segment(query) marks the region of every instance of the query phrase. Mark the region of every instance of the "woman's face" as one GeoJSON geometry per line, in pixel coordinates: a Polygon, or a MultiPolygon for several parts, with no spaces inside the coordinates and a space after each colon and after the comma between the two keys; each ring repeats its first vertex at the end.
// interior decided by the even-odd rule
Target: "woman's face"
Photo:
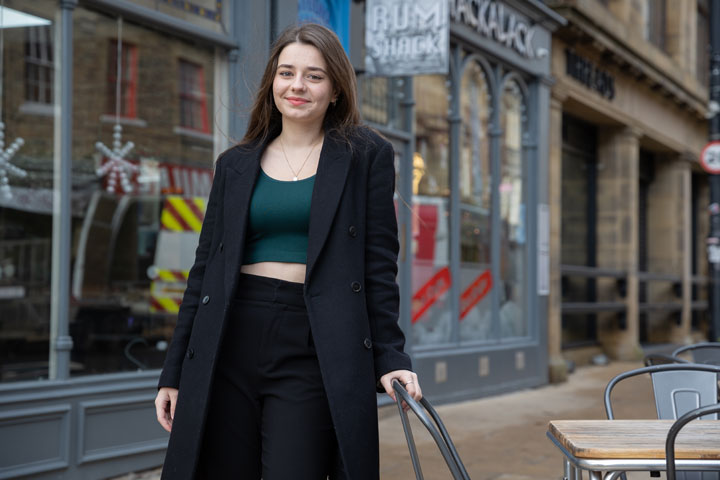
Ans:
{"type": "Polygon", "coordinates": [[[327,72],[326,64],[323,56],[318,49],[311,45],[296,43],[290,43],[282,50],[278,58],[278,64],[273,82],[273,95],[275,104],[282,115],[284,123],[289,121],[309,124],[322,123],[327,109],[330,103],[335,97],[334,88],[327,72]]]}

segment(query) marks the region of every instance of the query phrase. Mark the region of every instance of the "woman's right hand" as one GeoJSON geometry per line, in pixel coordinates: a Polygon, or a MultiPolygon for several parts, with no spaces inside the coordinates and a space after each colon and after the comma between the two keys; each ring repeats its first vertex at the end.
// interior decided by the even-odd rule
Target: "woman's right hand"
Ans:
{"type": "Polygon", "coordinates": [[[155,400],[156,412],[158,421],[165,430],[169,432],[171,431],[178,395],[178,389],[167,387],[162,387],[159,390],[155,400]]]}

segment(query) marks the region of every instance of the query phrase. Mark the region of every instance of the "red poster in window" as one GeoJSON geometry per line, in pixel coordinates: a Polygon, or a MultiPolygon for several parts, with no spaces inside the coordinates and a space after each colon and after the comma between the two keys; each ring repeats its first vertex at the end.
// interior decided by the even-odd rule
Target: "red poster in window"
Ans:
{"type": "Polygon", "coordinates": [[[488,294],[492,287],[492,276],[490,270],[486,270],[474,281],[467,288],[460,297],[460,322],[466,316],[468,312],[488,294]]]}
{"type": "Polygon", "coordinates": [[[165,163],[159,164],[159,172],[160,190],[162,194],[173,194],[187,196],[208,198],[210,192],[213,176],[213,169],[191,167],[165,163]]]}
{"type": "Polygon", "coordinates": [[[445,267],[440,270],[413,295],[412,302],[412,323],[416,323],[422,316],[451,286],[451,279],[449,267],[445,267]]]}
{"type": "Polygon", "coordinates": [[[434,260],[435,256],[435,252],[436,240],[435,236],[437,228],[438,218],[438,210],[437,205],[427,204],[414,205],[413,226],[413,233],[417,241],[415,255],[415,260],[434,260]]]}

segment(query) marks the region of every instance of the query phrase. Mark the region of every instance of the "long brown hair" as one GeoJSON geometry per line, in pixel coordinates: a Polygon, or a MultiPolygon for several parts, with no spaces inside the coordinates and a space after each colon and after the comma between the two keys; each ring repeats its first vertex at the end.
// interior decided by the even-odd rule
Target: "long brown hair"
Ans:
{"type": "Polygon", "coordinates": [[[323,126],[327,134],[331,130],[335,130],[342,136],[347,138],[352,128],[361,124],[357,101],[357,84],[354,70],[336,34],[322,25],[311,23],[306,23],[301,25],[288,27],[280,35],[274,44],[253,105],[247,130],[240,144],[245,145],[257,140],[265,141],[270,131],[280,132],[281,126],[281,115],[274,102],[273,95],[273,82],[277,68],[279,55],[286,46],[295,42],[315,46],[323,56],[327,67],[327,72],[337,96],[335,104],[330,104],[325,115],[323,126]]]}

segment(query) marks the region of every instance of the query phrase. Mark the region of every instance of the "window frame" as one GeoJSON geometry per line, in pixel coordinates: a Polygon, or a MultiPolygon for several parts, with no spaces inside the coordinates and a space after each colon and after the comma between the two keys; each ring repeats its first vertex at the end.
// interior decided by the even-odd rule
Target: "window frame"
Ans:
{"type": "Polygon", "coordinates": [[[120,90],[120,112],[116,112],[116,93],[117,71],[117,38],[110,40],[109,44],[107,76],[107,103],[106,108],[109,115],[119,115],[120,118],[129,118],[133,119],[137,118],[138,65],[138,50],[135,45],[124,41],[122,43],[122,76],[120,90]]]}
{"type": "Polygon", "coordinates": [[[184,58],[178,58],[178,90],[179,112],[179,125],[184,128],[204,133],[210,133],[210,128],[207,109],[207,95],[205,85],[205,80],[204,69],[202,65],[184,58]],[[192,75],[194,84],[199,90],[186,89],[186,73],[192,75]],[[185,115],[185,105],[190,105],[192,113],[189,120],[185,115]],[[200,127],[196,124],[196,115],[199,115],[199,119],[200,127]]]}
{"type": "Polygon", "coordinates": [[[50,25],[27,27],[25,38],[24,67],[25,65],[24,81],[25,101],[46,105],[53,105],[54,99],[54,74],[55,68],[54,64],[53,31],[50,25]],[[34,94],[31,82],[37,86],[37,95],[34,94]],[[32,35],[39,32],[45,31],[45,39],[40,35],[32,35]],[[31,74],[31,67],[35,67],[35,75],[31,74]]]}

